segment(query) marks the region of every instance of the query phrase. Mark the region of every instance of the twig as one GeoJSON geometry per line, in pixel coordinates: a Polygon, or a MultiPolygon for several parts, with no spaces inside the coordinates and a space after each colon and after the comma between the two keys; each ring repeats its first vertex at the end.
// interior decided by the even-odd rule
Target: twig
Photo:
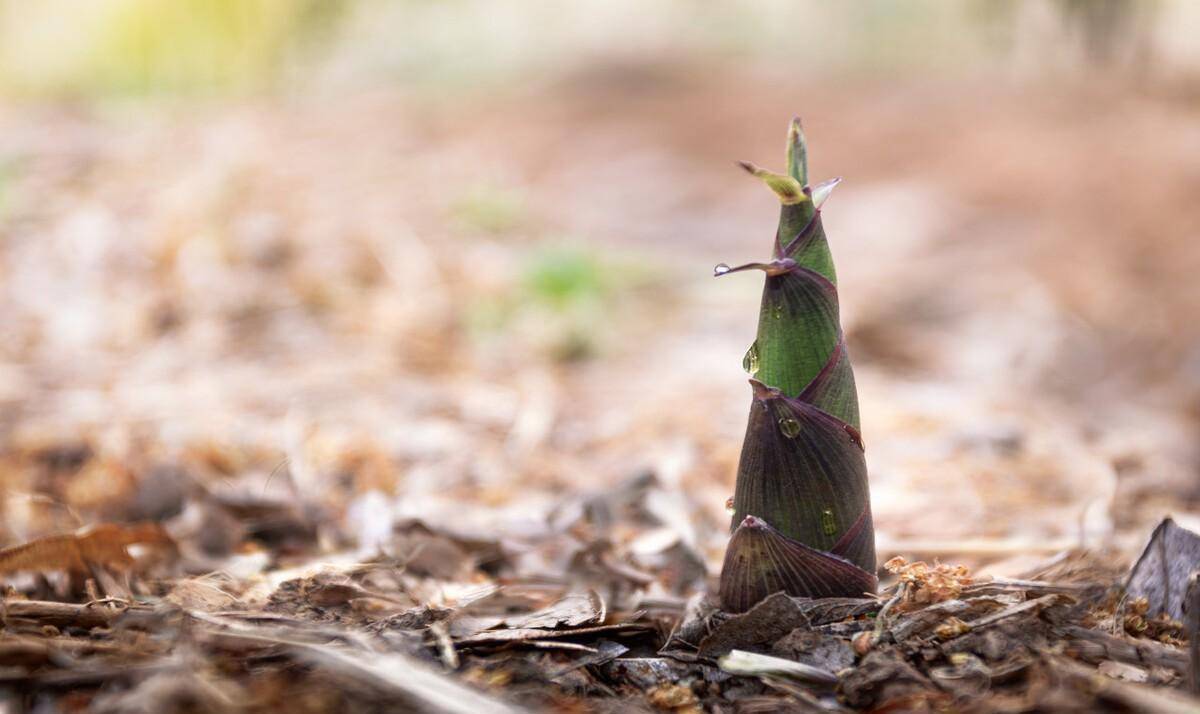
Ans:
{"type": "MultiPolygon", "coordinates": [[[[950,600],[935,604],[913,613],[898,623],[891,630],[892,637],[898,642],[903,642],[914,635],[933,628],[950,616],[962,614],[972,609],[979,599],[974,599],[970,602],[962,600],[950,600]]],[[[1002,606],[993,601],[987,601],[1002,606]]]]}
{"type": "Polygon", "coordinates": [[[536,640],[525,643],[531,647],[537,649],[554,650],[576,652],[592,655],[599,654],[596,648],[576,643],[553,640],[536,640]]]}
{"type": "Polygon", "coordinates": [[[895,605],[907,596],[909,583],[901,583],[897,589],[896,593],[884,604],[876,615],[875,626],[871,641],[872,645],[876,645],[880,643],[887,629],[887,623],[886,618],[892,608],[895,605]]]}
{"type": "Polygon", "coordinates": [[[1131,710],[1148,714],[1196,714],[1197,706],[1194,700],[1182,697],[1166,690],[1132,684],[1108,677],[1085,665],[1060,657],[1050,657],[1046,659],[1051,669],[1060,675],[1081,683],[1095,695],[1119,702],[1131,710]]]}
{"type": "MultiPolygon", "coordinates": [[[[303,658],[339,671],[356,680],[380,688],[406,700],[419,702],[428,710],[453,714],[479,714],[483,712],[502,714],[517,714],[518,710],[499,700],[491,698],[429,669],[419,661],[398,653],[382,653],[369,649],[365,638],[350,632],[340,633],[350,647],[295,640],[266,628],[223,620],[193,611],[191,616],[199,622],[225,631],[212,631],[208,634],[232,635],[246,643],[253,642],[266,646],[279,646],[303,658]]],[[[290,634],[312,634],[298,631],[290,634]]]]}
{"type": "Polygon", "coordinates": [[[310,623],[298,622],[296,626],[286,626],[270,628],[232,619],[226,616],[217,616],[199,611],[187,611],[187,615],[192,619],[210,626],[206,634],[250,641],[277,643],[289,643],[302,641],[306,639],[326,641],[335,640],[354,642],[359,636],[356,632],[329,627],[320,626],[310,623]]]}
{"type": "Polygon", "coordinates": [[[379,688],[408,701],[416,700],[430,710],[452,714],[480,714],[484,712],[499,714],[516,714],[519,710],[500,700],[494,699],[430,670],[412,658],[396,653],[361,652],[357,657],[342,649],[333,646],[291,642],[290,647],[305,658],[330,669],[336,670],[356,680],[379,688]]]}
{"type": "Polygon", "coordinates": [[[444,666],[450,671],[457,670],[460,663],[458,655],[453,642],[449,634],[447,624],[442,621],[438,621],[430,624],[428,629],[435,639],[440,657],[444,666]]]}
{"type": "Polygon", "coordinates": [[[633,636],[654,630],[649,624],[637,622],[628,622],[615,624],[553,630],[536,628],[518,628],[502,630],[490,630],[459,638],[456,643],[459,648],[500,646],[515,643],[519,644],[537,640],[546,640],[562,638],[570,638],[603,633],[615,636],[619,634],[633,636]]]}
{"type": "Polygon", "coordinates": [[[63,637],[50,638],[16,635],[8,635],[0,640],[0,661],[10,659],[12,655],[23,651],[37,655],[43,652],[48,656],[61,654],[73,657],[92,654],[118,654],[127,659],[134,660],[158,653],[159,648],[149,646],[144,642],[136,649],[112,643],[90,639],[63,637]]]}
{"type": "Polygon", "coordinates": [[[1193,694],[1200,695],[1200,571],[1190,575],[1184,603],[1185,614],[1187,618],[1187,629],[1189,641],[1190,677],[1190,687],[1193,694]]]}
{"type": "Polygon", "coordinates": [[[748,676],[776,676],[785,677],[812,684],[827,686],[837,685],[838,677],[829,671],[791,660],[739,650],[734,650],[718,659],[718,663],[721,669],[732,674],[748,676]]]}
{"type": "Polygon", "coordinates": [[[1127,664],[1164,667],[1185,675],[1188,670],[1188,657],[1184,652],[1152,641],[1131,641],[1098,630],[1094,630],[1074,625],[1067,625],[1058,630],[1065,636],[1086,644],[1077,648],[1081,658],[1091,662],[1109,659],[1127,664]]]}
{"type": "Polygon", "coordinates": [[[34,685],[38,688],[68,689],[82,686],[91,687],[113,681],[122,681],[139,678],[153,674],[178,670],[178,663],[153,662],[144,664],[103,665],[94,667],[59,670],[31,674],[21,673],[0,672],[0,684],[20,684],[24,686],[34,685]]]}
{"type": "Polygon", "coordinates": [[[1031,611],[1036,612],[1057,602],[1062,596],[1058,594],[1050,594],[1014,605],[966,623],[971,630],[978,630],[1014,616],[1031,611]]]}
{"type": "Polygon", "coordinates": [[[990,591],[1011,592],[1015,591],[1044,594],[1057,593],[1069,594],[1094,589],[1098,585],[1094,583],[1056,583],[1041,581],[1016,579],[994,576],[987,580],[978,581],[963,588],[963,593],[978,594],[990,591]]]}
{"type": "Polygon", "coordinates": [[[121,600],[106,600],[94,603],[82,604],[27,600],[4,600],[0,615],[4,619],[23,619],[57,627],[79,627],[84,628],[107,627],[130,607],[127,605],[118,609],[98,603],[117,603],[121,600]]]}

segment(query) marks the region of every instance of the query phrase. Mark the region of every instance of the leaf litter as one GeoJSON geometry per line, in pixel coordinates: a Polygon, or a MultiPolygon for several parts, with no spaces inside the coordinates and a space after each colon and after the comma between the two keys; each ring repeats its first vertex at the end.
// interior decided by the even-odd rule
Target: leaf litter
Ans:
{"type": "MultiPolygon", "coordinates": [[[[276,539],[263,530],[225,557],[232,565],[246,547],[265,548],[269,564],[243,578],[200,566],[170,534],[174,525],[104,524],[3,549],[0,568],[9,583],[0,617],[0,680],[13,702],[75,696],[101,711],[181,711],[189,706],[266,711],[305,696],[314,708],[365,711],[398,706],[441,713],[538,709],[719,711],[794,710],[1022,710],[1071,702],[1076,710],[1117,706],[1152,711],[1183,711],[1184,699],[1168,690],[1188,686],[1194,629],[1171,618],[1170,601],[1137,596],[1133,587],[1156,551],[1191,535],[1173,524],[1159,528],[1128,582],[1086,557],[1061,581],[972,575],[965,567],[892,558],[885,566],[895,580],[875,597],[808,599],[777,593],[742,614],[723,613],[704,583],[675,577],[704,560],[674,539],[653,538],[662,547],[659,567],[649,567],[610,539],[619,531],[626,543],[649,537],[663,522],[637,509],[635,493],[662,486],[641,477],[606,494],[562,502],[546,511],[544,527],[494,533],[492,539],[396,517],[377,555],[365,558],[331,551],[316,565],[283,566],[301,542],[276,539]],[[52,588],[49,579],[57,571],[68,576],[52,588]]],[[[261,523],[262,508],[238,508],[236,519],[261,523]]],[[[1188,588],[1168,572],[1170,592],[1188,588]]],[[[317,519],[317,531],[338,525],[317,519]]]]}

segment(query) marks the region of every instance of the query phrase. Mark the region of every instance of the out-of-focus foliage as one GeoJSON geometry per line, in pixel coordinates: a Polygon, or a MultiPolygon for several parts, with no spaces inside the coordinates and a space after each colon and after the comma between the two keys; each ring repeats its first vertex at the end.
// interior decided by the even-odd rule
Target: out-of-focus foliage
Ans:
{"type": "Polygon", "coordinates": [[[23,93],[139,94],[151,91],[178,92],[256,88],[276,76],[290,53],[337,17],[343,4],[321,0],[53,0],[28,2],[8,0],[0,4],[0,88],[23,93]]]}
{"type": "Polygon", "coordinates": [[[594,301],[605,292],[605,275],[595,258],[576,251],[559,249],[536,255],[526,270],[525,279],[526,290],[538,301],[561,307],[574,303],[594,301]]]}
{"type": "Polygon", "coordinates": [[[452,216],[465,230],[476,230],[488,233],[505,233],[518,227],[526,216],[523,194],[516,190],[490,185],[482,185],[469,190],[452,205],[452,216]]]}
{"type": "Polygon", "coordinates": [[[515,281],[490,294],[482,295],[469,306],[466,315],[468,325],[482,345],[501,335],[508,339],[516,339],[527,348],[558,361],[574,361],[594,356],[614,335],[614,317],[635,289],[651,280],[639,267],[568,243],[546,245],[533,249],[520,260],[515,281]]]}
{"type": "Polygon", "coordinates": [[[858,3],[829,3],[812,0],[697,3],[686,0],[576,0],[568,9],[553,0],[496,3],[485,0],[171,0],[0,0],[0,91],[29,95],[118,96],[258,89],[283,84],[305,90],[326,81],[337,84],[385,81],[445,91],[515,82],[532,86],[571,72],[620,74],[628,81],[653,82],[655,71],[667,71],[691,58],[774,66],[802,60],[806,72],[889,75],[908,70],[949,76],[996,66],[1034,76],[1091,67],[1143,70],[1151,66],[1195,71],[1200,62],[1191,39],[1200,20],[1200,6],[1181,0],[1159,2],[1040,0],[939,2],[935,0],[880,0],[858,3]]]}

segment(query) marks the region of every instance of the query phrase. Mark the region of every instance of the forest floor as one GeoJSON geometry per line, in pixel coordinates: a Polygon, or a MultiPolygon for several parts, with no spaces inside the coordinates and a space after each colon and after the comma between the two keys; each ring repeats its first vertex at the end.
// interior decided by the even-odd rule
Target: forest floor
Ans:
{"type": "Polygon", "coordinates": [[[0,107],[0,545],[5,597],[0,617],[0,711],[370,711],[639,710],[1197,710],[1186,696],[1188,628],[1120,595],[1129,568],[1163,516],[1199,531],[1200,247],[1200,124],[1194,99],[1070,87],[1023,91],[955,85],[802,85],[783,92],[770,72],[704,82],[615,68],[520,92],[455,99],[387,92],[190,106],[0,107]],[[720,564],[749,391],[738,365],[753,336],[760,284],[748,276],[711,280],[712,265],[766,257],[778,212],[774,198],[735,168],[736,158],[779,169],[787,119],[804,115],[814,178],[845,177],[823,215],[838,266],[844,325],[858,378],[880,561],[892,560],[880,598],[820,603],[777,598],[732,619],[705,600],[720,564]]]}

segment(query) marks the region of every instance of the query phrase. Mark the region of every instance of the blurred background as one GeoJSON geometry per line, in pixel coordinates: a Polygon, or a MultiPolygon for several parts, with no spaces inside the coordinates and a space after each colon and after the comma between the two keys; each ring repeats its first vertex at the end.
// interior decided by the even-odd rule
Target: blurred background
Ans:
{"type": "Polygon", "coordinates": [[[781,170],[787,121],[804,118],[814,179],[845,178],[823,213],[841,278],[843,320],[858,376],[881,556],[939,557],[1012,573],[1068,547],[1136,549],[1163,514],[1197,526],[1200,508],[1200,5],[1181,0],[1015,0],[815,2],[379,0],[0,0],[0,546],[102,520],[176,517],[199,490],[235,490],[310,506],[330,532],[323,548],[371,545],[370,523],[416,514],[462,529],[516,532],[576,499],[652,472],[660,520],[713,564],[719,559],[750,392],[738,364],[754,335],[761,279],[747,274],[712,280],[712,265],[766,258],[778,216],[776,198],[734,166],[739,158],[781,170]]]}

